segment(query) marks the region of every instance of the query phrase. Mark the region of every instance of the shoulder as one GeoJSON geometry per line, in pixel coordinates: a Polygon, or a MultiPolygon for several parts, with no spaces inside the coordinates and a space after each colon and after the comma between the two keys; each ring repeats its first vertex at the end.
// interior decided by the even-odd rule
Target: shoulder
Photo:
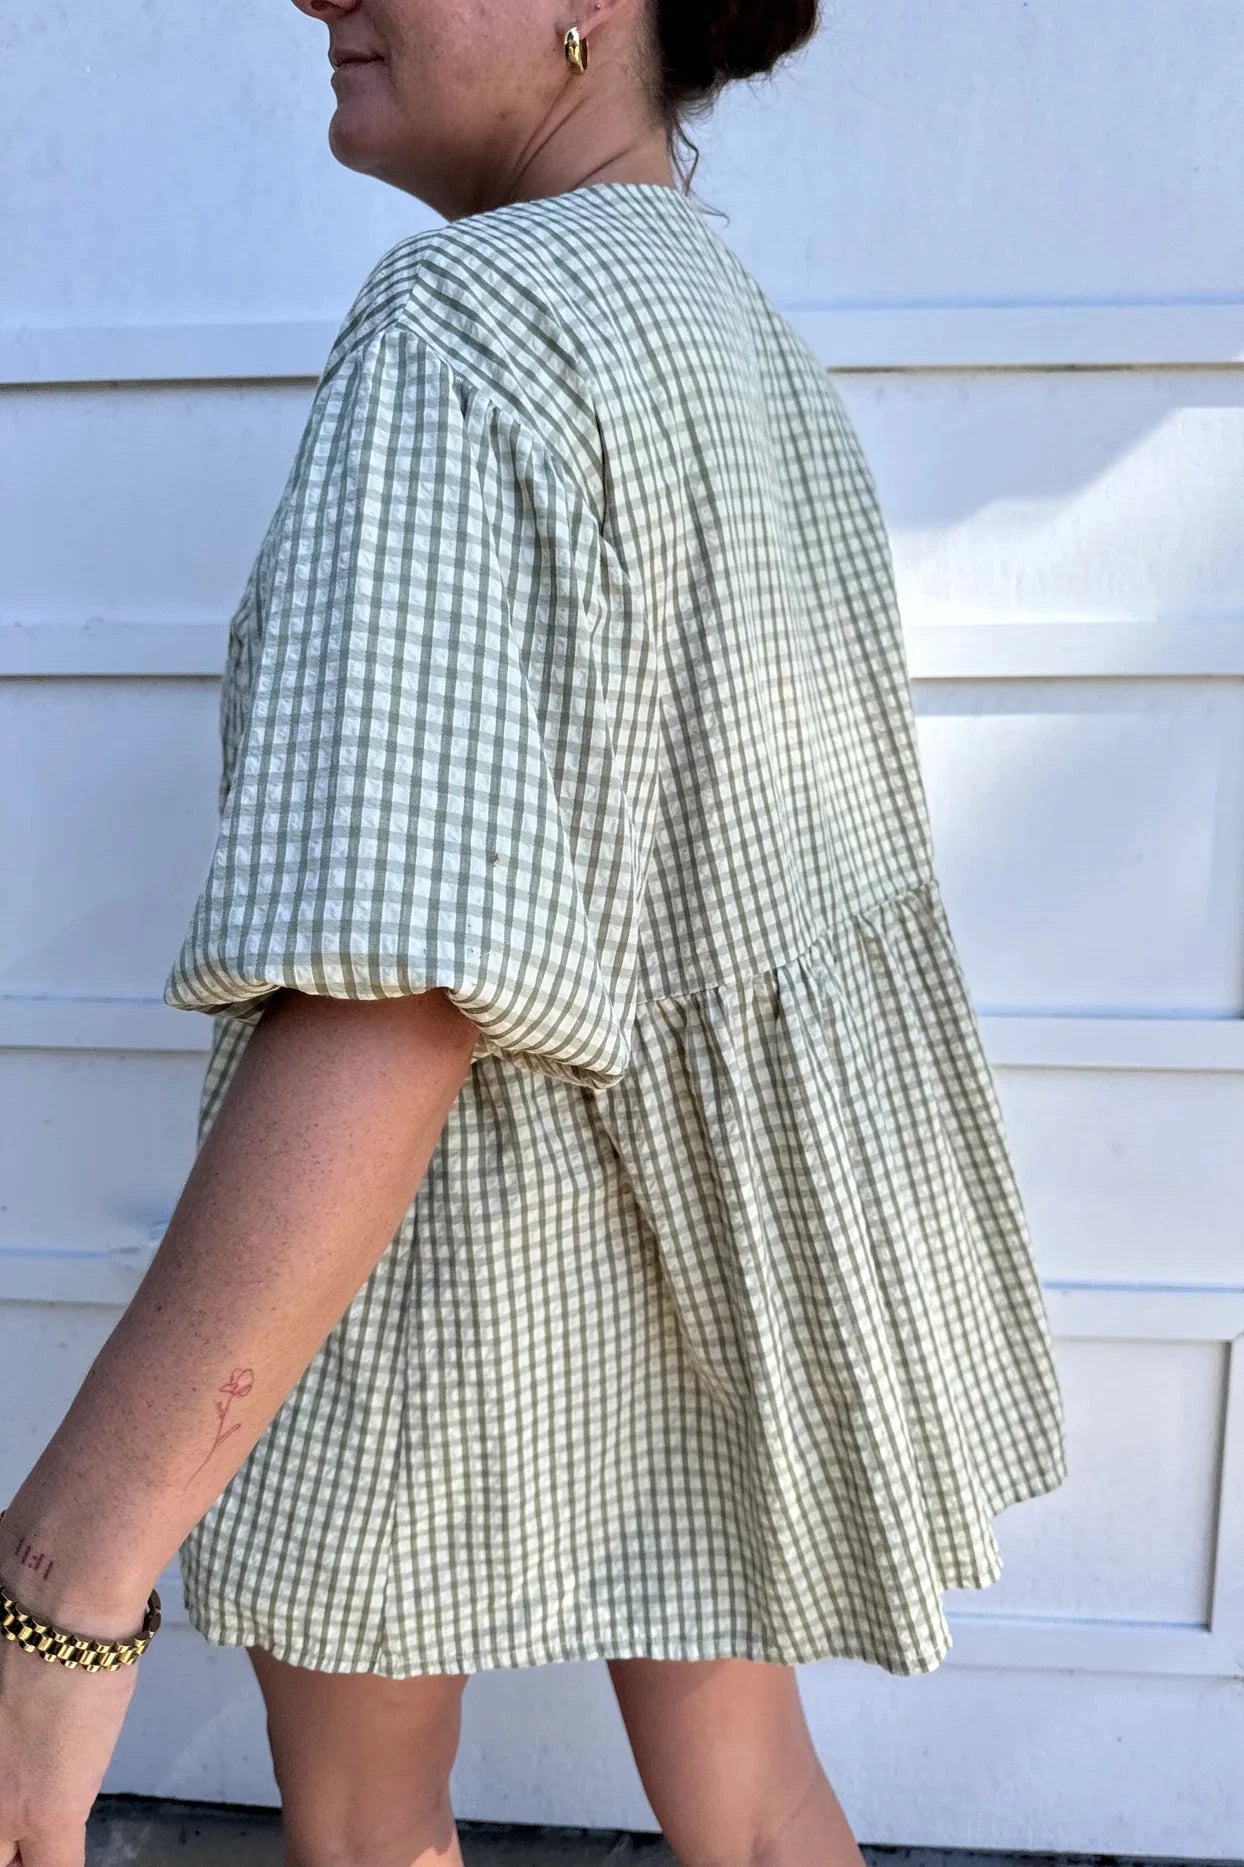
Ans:
{"type": "Polygon", "coordinates": [[[571,299],[573,230],[547,201],[515,203],[497,213],[475,215],[405,237],[380,257],[366,277],[338,331],[324,369],[325,379],[355,352],[398,330],[466,396],[482,399],[558,453],[586,483],[601,472],[597,385],[575,331],[571,299]]]}

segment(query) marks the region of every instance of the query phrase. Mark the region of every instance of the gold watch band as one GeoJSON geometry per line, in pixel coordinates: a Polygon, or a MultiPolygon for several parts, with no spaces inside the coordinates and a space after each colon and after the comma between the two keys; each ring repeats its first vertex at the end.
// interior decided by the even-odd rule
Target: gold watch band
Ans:
{"type": "MultiPolygon", "coordinates": [[[[153,1588],[149,1597],[142,1625],[137,1634],[121,1640],[107,1640],[74,1633],[58,1628],[28,1612],[9,1593],[0,1580],[0,1633],[29,1652],[72,1668],[79,1667],[85,1670],[113,1670],[122,1665],[133,1664],[145,1651],[161,1622],[159,1593],[153,1588]]],[[[6,1515],[0,1509],[0,1521],[6,1515]]]]}

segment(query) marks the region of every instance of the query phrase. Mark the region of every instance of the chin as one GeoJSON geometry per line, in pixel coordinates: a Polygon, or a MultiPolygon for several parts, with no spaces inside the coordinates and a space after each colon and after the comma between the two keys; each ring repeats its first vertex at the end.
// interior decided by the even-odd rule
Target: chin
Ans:
{"type": "Polygon", "coordinates": [[[376,109],[354,106],[347,102],[339,106],[331,119],[328,130],[329,149],[335,159],[347,168],[363,173],[383,177],[392,163],[394,152],[392,136],[385,133],[385,127],[376,109]]]}

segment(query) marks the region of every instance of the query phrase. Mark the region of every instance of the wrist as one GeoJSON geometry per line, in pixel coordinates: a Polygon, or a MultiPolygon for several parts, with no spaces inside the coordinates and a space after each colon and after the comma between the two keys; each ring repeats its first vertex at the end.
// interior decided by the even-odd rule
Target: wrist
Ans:
{"type": "Polygon", "coordinates": [[[0,1516],[0,1581],[9,1595],[32,1616],[65,1630],[104,1639],[123,1639],[138,1631],[154,1582],[103,1558],[99,1548],[45,1511],[31,1512],[23,1507],[20,1492],[0,1516]]]}

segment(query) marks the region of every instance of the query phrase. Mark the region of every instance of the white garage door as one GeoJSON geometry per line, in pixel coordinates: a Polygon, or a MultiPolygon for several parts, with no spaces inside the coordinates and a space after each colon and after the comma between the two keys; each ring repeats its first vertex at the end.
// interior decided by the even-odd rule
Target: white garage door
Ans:
{"type": "MultiPolygon", "coordinates": [[[[1244,1023],[1244,227],[1239,207],[1244,46],[1236,0],[830,0],[816,46],[772,85],[726,99],[703,144],[698,192],[731,210],[722,230],[817,346],[858,423],[892,529],[940,867],[1022,1175],[1068,1403],[1071,1473],[1064,1488],[999,1520],[1006,1573],[991,1590],[950,1596],[954,1650],[937,1674],[903,1681],[847,1661],[802,1673],[818,1742],[859,1837],[870,1842],[1244,1857],[1244,1023]]],[[[0,798],[0,1352],[5,1496],[35,1457],[140,1274],[187,1171],[206,1022],[164,1009],[158,995],[214,833],[216,681],[226,620],[285,472],[334,325],[374,258],[433,215],[331,163],[323,37],[281,0],[221,0],[211,9],[50,0],[0,27],[10,171],[0,207],[0,798]]],[[[600,1667],[477,1679],[457,1777],[460,1812],[478,1817],[650,1826],[600,1667]]],[[[153,1646],[105,1789],[275,1804],[259,1698],[244,1654],[210,1648],[183,1623],[174,1572],[162,1578],[170,1630],[153,1646]]]]}

